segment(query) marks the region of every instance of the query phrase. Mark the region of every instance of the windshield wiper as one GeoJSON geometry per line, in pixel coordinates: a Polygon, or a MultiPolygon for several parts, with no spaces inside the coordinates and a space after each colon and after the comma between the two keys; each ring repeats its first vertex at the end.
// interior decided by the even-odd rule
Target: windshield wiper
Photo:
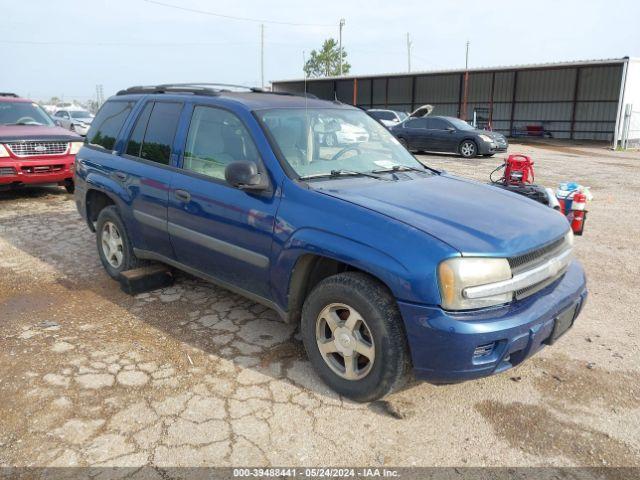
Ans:
{"type": "Polygon", "coordinates": [[[375,174],[375,172],[370,173],[366,172],[355,171],[342,169],[337,170],[332,170],[328,173],[313,174],[300,177],[300,180],[306,180],[316,178],[335,178],[341,176],[363,176],[377,179],[387,181],[391,180],[375,174]]]}
{"type": "Polygon", "coordinates": [[[426,173],[429,171],[436,173],[440,173],[439,171],[425,165],[423,169],[418,168],[405,165],[395,165],[392,167],[387,169],[383,169],[373,170],[373,173],[385,173],[403,171],[413,171],[422,173],[426,173]]]}

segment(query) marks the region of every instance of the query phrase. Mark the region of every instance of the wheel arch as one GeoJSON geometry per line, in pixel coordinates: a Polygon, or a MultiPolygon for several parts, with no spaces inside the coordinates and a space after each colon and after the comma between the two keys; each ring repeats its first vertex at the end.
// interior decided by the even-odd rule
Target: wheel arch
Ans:
{"type": "Polygon", "coordinates": [[[90,230],[95,233],[95,224],[101,211],[106,207],[113,205],[117,207],[117,203],[113,196],[101,190],[93,188],[89,188],[87,191],[85,196],[86,220],[90,230]]]}
{"type": "Polygon", "coordinates": [[[287,242],[292,246],[283,250],[274,269],[275,276],[289,271],[286,283],[281,281],[279,291],[274,292],[276,298],[284,305],[287,312],[286,321],[291,323],[299,321],[304,301],[313,288],[323,279],[341,272],[352,271],[364,273],[381,283],[397,299],[407,284],[402,279],[407,272],[404,266],[385,253],[371,247],[347,238],[323,232],[308,230],[299,234],[294,242],[287,242]]]}

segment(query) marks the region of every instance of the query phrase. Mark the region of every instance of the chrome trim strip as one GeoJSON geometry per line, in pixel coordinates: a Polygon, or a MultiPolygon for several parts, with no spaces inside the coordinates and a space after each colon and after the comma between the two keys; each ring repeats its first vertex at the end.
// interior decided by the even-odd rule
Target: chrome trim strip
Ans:
{"type": "Polygon", "coordinates": [[[187,228],[168,222],[168,228],[169,234],[195,243],[209,249],[240,260],[260,268],[267,268],[269,265],[269,259],[265,256],[252,251],[215,238],[187,228]]]}
{"type": "Polygon", "coordinates": [[[143,224],[160,230],[167,231],[168,227],[167,226],[168,223],[167,220],[135,209],[133,211],[133,215],[136,220],[143,224]]]}
{"type": "Polygon", "coordinates": [[[572,258],[572,249],[568,249],[539,266],[530,270],[523,272],[512,277],[511,279],[483,285],[465,288],[463,291],[463,297],[470,299],[482,298],[520,290],[555,276],[565,268],[570,262],[572,258]]]}

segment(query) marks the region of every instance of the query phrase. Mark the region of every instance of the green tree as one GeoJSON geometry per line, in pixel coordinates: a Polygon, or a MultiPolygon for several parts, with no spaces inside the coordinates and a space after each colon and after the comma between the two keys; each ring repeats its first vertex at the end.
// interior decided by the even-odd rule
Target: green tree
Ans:
{"type": "MultiPolygon", "coordinates": [[[[336,76],[340,75],[340,51],[338,43],[335,39],[329,38],[323,42],[322,48],[318,51],[312,49],[310,58],[305,62],[304,70],[307,77],[323,77],[336,76]]],[[[347,54],[344,48],[342,50],[342,74],[348,74],[350,69],[350,64],[346,62],[347,54]]]]}

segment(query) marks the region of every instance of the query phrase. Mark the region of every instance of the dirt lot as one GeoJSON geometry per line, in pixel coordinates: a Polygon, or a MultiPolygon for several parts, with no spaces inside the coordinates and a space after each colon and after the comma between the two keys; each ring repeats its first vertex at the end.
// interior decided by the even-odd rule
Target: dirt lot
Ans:
{"type": "MultiPolygon", "coordinates": [[[[640,224],[637,205],[640,194],[640,153],[616,153],[594,146],[512,146],[510,150],[534,155],[539,182],[554,187],[560,180],[575,179],[591,186],[594,196],[584,238],[577,238],[576,253],[586,267],[592,296],[576,326],[563,339],[517,369],[498,376],[453,386],[416,385],[381,402],[365,405],[350,403],[330,392],[313,374],[293,327],[277,322],[274,313],[235,295],[182,274],[173,287],[130,298],[104,272],[97,257],[94,237],[80,220],[71,197],[60,189],[44,188],[0,194],[0,465],[159,465],[267,465],[468,466],[531,465],[640,466],[640,335],[637,328],[640,308],[640,224]]],[[[465,161],[454,157],[422,156],[431,165],[485,181],[498,158],[465,161]]]]}

